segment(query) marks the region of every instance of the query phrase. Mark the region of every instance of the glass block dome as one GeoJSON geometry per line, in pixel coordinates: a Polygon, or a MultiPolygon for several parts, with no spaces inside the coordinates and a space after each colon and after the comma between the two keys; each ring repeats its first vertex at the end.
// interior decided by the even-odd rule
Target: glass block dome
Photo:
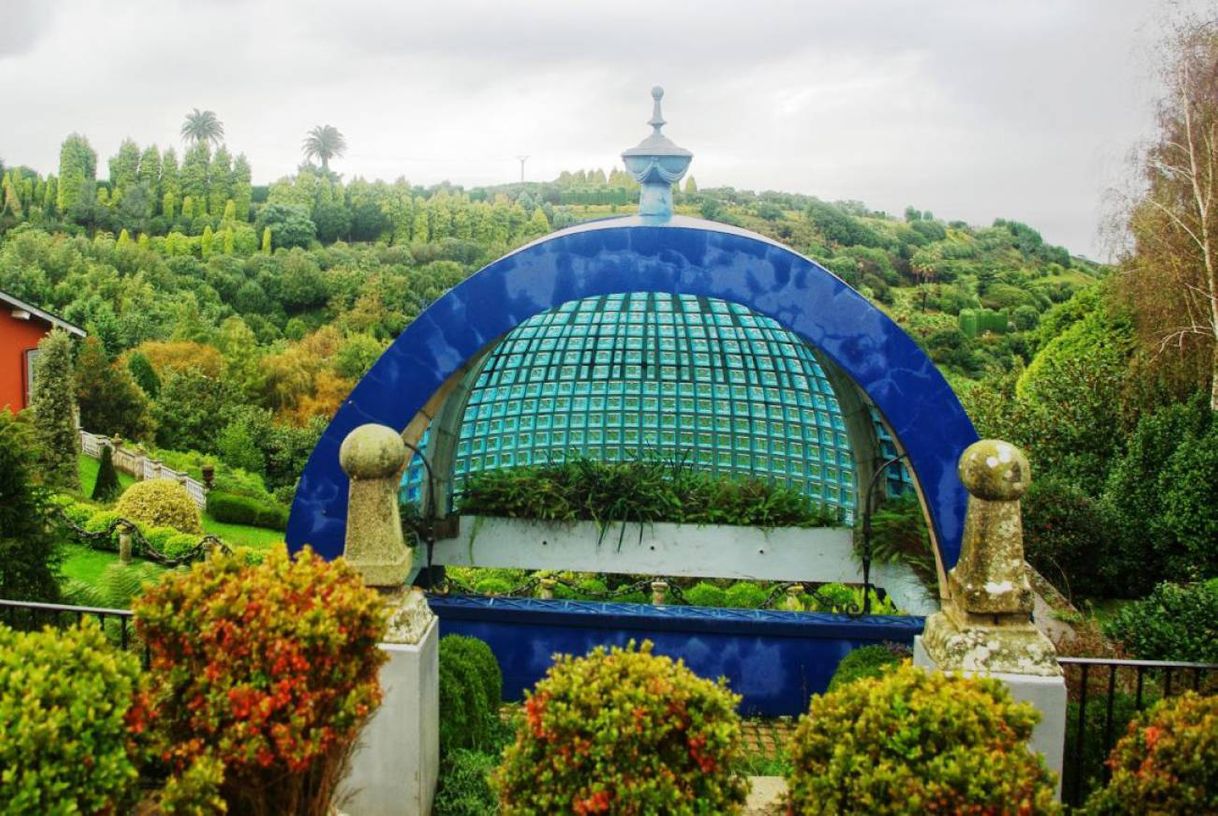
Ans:
{"type": "MultiPolygon", "coordinates": [[[[456,493],[465,477],[479,471],[557,461],[574,451],[613,462],[651,454],[718,473],[779,481],[799,489],[827,505],[841,508],[849,524],[855,511],[854,459],[838,402],[823,369],[805,342],[772,320],[735,303],[710,298],[647,292],[609,295],[570,302],[523,322],[492,350],[477,376],[461,423],[454,468],[456,493]]],[[[417,456],[403,477],[403,499],[418,499],[426,474],[417,456]]],[[[891,438],[877,420],[881,455],[893,452],[891,438]]],[[[905,475],[892,468],[888,489],[900,491],[905,475]]]]}

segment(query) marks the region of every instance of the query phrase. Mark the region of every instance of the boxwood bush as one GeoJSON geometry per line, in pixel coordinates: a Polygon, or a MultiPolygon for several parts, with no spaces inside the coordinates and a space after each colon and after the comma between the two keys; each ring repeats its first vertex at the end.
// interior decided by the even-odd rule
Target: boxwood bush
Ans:
{"type": "Polygon", "coordinates": [[[0,756],[0,812],[8,814],[126,813],[139,778],[134,757],[129,752],[126,718],[139,685],[139,665],[136,656],[111,649],[96,622],[87,621],[80,627],[66,630],[19,633],[0,625],[0,756]]]}
{"type": "Polygon", "coordinates": [[[288,514],[288,509],[271,500],[264,500],[213,489],[208,493],[206,509],[209,516],[220,522],[260,527],[282,531],[286,529],[288,514]]]}
{"type": "Polygon", "coordinates": [[[1060,813],[1052,774],[1026,744],[1039,715],[1031,705],[1013,702],[1001,681],[930,673],[908,665],[872,678],[861,679],[812,699],[809,712],[801,718],[791,741],[792,772],[788,775],[789,812],[809,815],[851,813],[885,814],[970,813],[1031,815],[1060,813]]]}
{"type": "Polygon", "coordinates": [[[697,677],[680,662],[652,654],[650,642],[639,648],[597,648],[585,657],[560,656],[526,698],[526,718],[495,777],[504,814],[664,813],[672,816],[739,813],[746,797],[741,728],[735,708],[741,698],[730,693],[724,685],[697,677]]]}
{"type": "Polygon", "coordinates": [[[201,534],[203,532],[200,515],[197,507],[184,486],[170,479],[154,479],[134,483],[124,491],[115,508],[117,514],[128,519],[158,526],[172,527],[177,531],[201,534]]]}

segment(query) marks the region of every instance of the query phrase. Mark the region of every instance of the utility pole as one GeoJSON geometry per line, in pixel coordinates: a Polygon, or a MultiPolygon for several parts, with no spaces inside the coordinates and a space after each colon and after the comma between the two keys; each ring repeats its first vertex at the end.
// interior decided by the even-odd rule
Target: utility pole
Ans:
{"type": "Polygon", "coordinates": [[[525,163],[530,156],[528,155],[519,155],[516,157],[520,162],[520,180],[522,184],[525,179],[525,163]]]}

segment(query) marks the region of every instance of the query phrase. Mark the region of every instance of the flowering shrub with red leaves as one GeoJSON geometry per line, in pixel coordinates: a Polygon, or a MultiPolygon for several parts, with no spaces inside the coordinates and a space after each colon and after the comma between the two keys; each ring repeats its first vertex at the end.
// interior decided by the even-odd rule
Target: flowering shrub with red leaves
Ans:
{"type": "Polygon", "coordinates": [[[1086,813],[1098,816],[1114,816],[1126,814],[1197,814],[1218,812],[1218,697],[1188,693],[1162,701],[1149,711],[1138,716],[1114,748],[1108,761],[1113,773],[1109,785],[1088,798],[1086,813]]]}
{"type": "Polygon", "coordinates": [[[531,814],[668,814],[679,815],[740,813],[748,787],[740,768],[743,758],[740,721],[735,709],[740,697],[730,693],[722,680],[717,684],[696,676],[680,662],[652,654],[649,641],[636,651],[633,642],[624,649],[599,647],[585,657],[559,656],[542,681],[527,695],[525,720],[496,775],[504,816],[531,814]]]}
{"type": "Polygon", "coordinates": [[[232,813],[325,813],[349,751],[365,720],[381,701],[377,672],[385,657],[377,645],[386,628],[381,600],[344,561],[326,562],[306,549],[293,560],[280,553],[253,567],[232,557],[217,557],[194,565],[189,573],[171,574],[140,597],[134,606],[137,630],[151,652],[151,681],[130,718],[133,732],[145,732],[152,746],[173,773],[183,773],[203,755],[223,764],[222,794],[232,813]]]}

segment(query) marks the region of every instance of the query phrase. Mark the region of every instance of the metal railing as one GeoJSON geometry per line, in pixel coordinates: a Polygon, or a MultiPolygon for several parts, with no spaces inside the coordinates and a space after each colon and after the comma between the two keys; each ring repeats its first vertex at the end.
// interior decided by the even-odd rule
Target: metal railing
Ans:
{"type": "Polygon", "coordinates": [[[1076,807],[1081,806],[1092,789],[1107,782],[1111,772],[1106,763],[1108,755],[1135,715],[1160,700],[1188,690],[1211,694],[1218,693],[1218,664],[1100,658],[1060,657],[1059,662],[1065,672],[1070,696],[1068,708],[1062,790],[1064,803],[1076,807]]]}
{"type": "Polygon", "coordinates": [[[78,625],[88,618],[96,619],[109,640],[117,647],[124,651],[139,651],[142,665],[147,668],[151,660],[148,647],[140,642],[134,631],[132,610],[54,604],[0,599],[0,621],[14,629],[29,631],[48,626],[56,628],[78,625]]]}

